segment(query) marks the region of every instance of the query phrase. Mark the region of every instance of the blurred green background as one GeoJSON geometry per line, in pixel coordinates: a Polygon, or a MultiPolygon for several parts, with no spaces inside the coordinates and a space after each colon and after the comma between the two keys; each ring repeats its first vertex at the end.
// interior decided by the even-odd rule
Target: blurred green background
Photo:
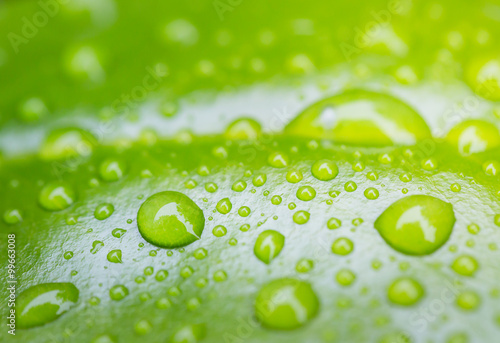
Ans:
{"type": "Polygon", "coordinates": [[[413,1],[409,0],[335,1],[196,0],[178,1],[46,0],[36,1],[24,0],[0,2],[0,124],[42,121],[44,115],[61,116],[78,107],[97,109],[107,107],[142,83],[148,67],[167,66],[169,73],[160,90],[166,99],[175,99],[193,90],[214,89],[229,89],[292,74],[317,73],[344,64],[354,72],[361,61],[376,73],[389,73],[407,83],[427,78],[438,79],[462,78],[468,66],[479,56],[498,56],[500,8],[497,1],[413,1]],[[371,42],[360,47],[362,41],[371,42]]]}

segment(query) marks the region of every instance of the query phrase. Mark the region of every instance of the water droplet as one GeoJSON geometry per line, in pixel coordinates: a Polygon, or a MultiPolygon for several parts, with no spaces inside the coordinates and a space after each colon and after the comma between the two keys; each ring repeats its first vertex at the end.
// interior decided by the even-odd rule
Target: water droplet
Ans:
{"type": "Polygon", "coordinates": [[[226,214],[230,212],[232,208],[232,204],[229,198],[224,198],[219,201],[216,206],[217,211],[222,214],[226,214]]]}
{"type": "Polygon", "coordinates": [[[372,187],[368,188],[364,191],[364,193],[365,197],[370,200],[374,200],[378,198],[379,196],[379,191],[375,188],[370,188],[372,187]]]}
{"type": "Polygon", "coordinates": [[[390,286],[388,290],[388,298],[392,303],[403,306],[409,306],[413,305],[419,301],[424,295],[424,290],[420,283],[415,280],[411,278],[406,277],[402,277],[395,280],[390,286]]]}
{"type": "Polygon", "coordinates": [[[210,182],[205,184],[205,190],[210,193],[213,193],[217,191],[218,189],[218,188],[217,184],[213,183],[214,182],[210,182]]]}
{"type": "Polygon", "coordinates": [[[482,168],[486,175],[491,176],[495,176],[500,175],[500,162],[496,161],[487,161],[483,164],[482,168]]]}
{"type": "Polygon", "coordinates": [[[129,293],[129,291],[125,286],[121,285],[116,285],[112,287],[109,292],[110,296],[111,299],[117,301],[121,300],[126,297],[129,293]]]}
{"type": "Polygon", "coordinates": [[[146,320],[139,320],[139,321],[135,323],[134,328],[135,333],[142,336],[148,334],[152,329],[153,328],[150,322],[146,320]]]}
{"type": "Polygon", "coordinates": [[[299,170],[291,170],[287,172],[286,176],[286,180],[290,183],[296,183],[300,182],[303,178],[303,175],[301,171],[299,170]]]}
{"type": "Polygon", "coordinates": [[[342,237],[335,240],[332,245],[332,252],[335,254],[344,256],[349,254],[353,251],[354,247],[354,246],[353,242],[348,238],[342,237]]]}
{"type": "Polygon", "coordinates": [[[500,227],[500,214],[496,214],[498,215],[495,215],[494,220],[495,225],[500,227]]]}
{"type": "Polygon", "coordinates": [[[114,207],[112,204],[108,203],[103,203],[96,207],[94,214],[95,218],[99,220],[103,220],[106,219],[112,215],[114,211],[114,207]]]}
{"type": "Polygon", "coordinates": [[[261,288],[257,296],[255,304],[256,317],[262,324],[265,328],[280,330],[291,330],[303,326],[317,315],[319,308],[319,301],[314,291],[309,283],[295,279],[287,278],[272,281],[261,288]]]}
{"type": "Polygon", "coordinates": [[[466,156],[487,151],[500,146],[500,134],[496,126],[491,123],[481,120],[467,120],[458,124],[449,132],[446,138],[447,142],[454,146],[461,155],[466,156]]]}
{"type": "Polygon", "coordinates": [[[267,181],[267,177],[266,174],[259,174],[255,176],[254,177],[252,181],[252,182],[255,187],[259,187],[263,186],[266,182],[267,181]]]}
{"type": "Polygon", "coordinates": [[[421,116],[409,106],[397,98],[385,94],[362,90],[349,90],[343,93],[322,100],[309,107],[284,128],[286,133],[297,136],[328,139],[345,144],[379,146],[396,144],[401,145],[412,145],[419,141],[431,136],[430,130],[421,116]]]}
{"type": "Polygon", "coordinates": [[[191,180],[187,180],[184,184],[185,188],[189,189],[193,189],[197,186],[197,182],[195,180],[189,179],[191,180]]]}
{"type": "Polygon", "coordinates": [[[282,200],[281,196],[277,195],[275,195],[271,198],[271,202],[273,205],[277,205],[281,204],[282,200]]]}
{"type": "Polygon", "coordinates": [[[5,211],[3,217],[4,222],[8,225],[14,225],[22,221],[23,219],[21,211],[17,209],[9,209],[5,211]]]}
{"type": "Polygon", "coordinates": [[[246,189],[247,185],[246,181],[240,180],[236,182],[232,185],[232,190],[237,192],[241,192],[246,189]]]}
{"type": "Polygon", "coordinates": [[[171,286],[167,291],[167,294],[174,297],[180,296],[182,293],[182,292],[179,287],[175,286],[171,286]]]}
{"type": "Polygon", "coordinates": [[[399,179],[403,182],[408,182],[412,181],[412,175],[408,173],[402,173],[401,175],[400,173],[399,179]]]}
{"type": "Polygon", "coordinates": [[[462,291],[457,297],[457,298],[456,302],[459,307],[460,308],[464,310],[469,311],[475,310],[479,306],[481,301],[479,295],[476,293],[472,291],[462,291]]]}
{"type": "Polygon", "coordinates": [[[165,280],[168,276],[169,274],[167,270],[160,270],[156,273],[155,278],[157,281],[161,281],[165,280]]]}
{"type": "Polygon", "coordinates": [[[182,268],[180,272],[180,276],[184,278],[185,279],[191,277],[194,272],[193,268],[189,266],[186,266],[182,268]]]}
{"type": "Polygon", "coordinates": [[[365,166],[363,162],[359,161],[355,163],[352,167],[353,171],[360,172],[364,170],[365,168],[365,166]]]}
{"type": "Polygon", "coordinates": [[[64,258],[64,259],[68,260],[72,258],[74,255],[75,254],[71,251],[66,251],[63,256],[64,258]]]}
{"type": "Polygon", "coordinates": [[[306,273],[312,270],[314,266],[314,262],[312,260],[308,259],[300,259],[297,263],[295,268],[297,272],[302,273],[306,273]]]}
{"type": "Polygon", "coordinates": [[[356,277],[356,276],[351,270],[347,269],[341,269],[336,275],[336,281],[342,286],[349,286],[355,281],[356,277]]]}
{"type": "Polygon", "coordinates": [[[112,235],[117,238],[121,238],[126,232],[126,230],[119,228],[117,228],[112,231],[112,235]]]}
{"type": "Polygon", "coordinates": [[[262,131],[261,126],[258,122],[253,119],[249,118],[240,118],[231,123],[226,130],[225,135],[226,138],[232,140],[255,140],[260,136],[262,131]]]}
{"type": "Polygon", "coordinates": [[[150,276],[153,275],[154,271],[154,268],[150,266],[149,266],[144,269],[144,273],[146,276],[150,276]]]}
{"type": "Polygon", "coordinates": [[[357,188],[357,184],[353,181],[349,181],[344,184],[344,189],[348,192],[354,192],[357,188]]]}
{"type": "Polygon", "coordinates": [[[342,223],[341,222],[338,218],[335,218],[333,217],[328,220],[327,225],[328,229],[330,229],[331,230],[340,228],[342,223]]]}
{"type": "Polygon", "coordinates": [[[256,257],[264,263],[268,264],[275,258],[279,255],[284,246],[285,242],[285,237],[280,233],[276,231],[272,230],[266,230],[259,235],[255,243],[254,248],[254,253],[256,257]]]}
{"type": "Polygon", "coordinates": [[[52,160],[70,158],[78,156],[85,157],[91,154],[97,143],[96,139],[88,132],[84,130],[76,128],[64,128],[62,129],[57,129],[51,132],[43,144],[40,150],[40,157],[45,160],[52,160]]]}
{"type": "Polygon", "coordinates": [[[361,218],[355,218],[352,220],[352,224],[357,227],[358,226],[360,225],[365,221],[361,218]]]}
{"type": "Polygon", "coordinates": [[[465,333],[455,333],[450,336],[446,342],[449,343],[468,343],[470,342],[467,334],[465,333]]]}
{"type": "Polygon", "coordinates": [[[16,299],[17,327],[20,329],[25,329],[43,325],[55,320],[68,311],[77,303],[79,296],[79,290],[71,283],[46,283],[33,286],[26,289],[18,295],[16,299]]]}
{"type": "Polygon", "coordinates": [[[193,254],[194,257],[199,260],[205,259],[208,255],[208,253],[206,249],[202,248],[199,248],[195,250],[193,254]]]}
{"type": "Polygon", "coordinates": [[[455,221],[455,217],[452,205],[434,197],[423,195],[412,195],[399,200],[394,203],[379,216],[374,225],[386,242],[396,250],[402,253],[410,255],[424,255],[431,254],[442,246],[448,239],[452,232],[455,221]]]}
{"type": "Polygon", "coordinates": [[[141,206],[138,212],[137,220],[139,231],[144,238],[150,243],[163,248],[176,248],[188,245],[201,238],[205,223],[203,211],[189,198],[184,194],[172,191],[166,191],[155,194],[147,199],[141,206]]]}
{"type": "Polygon", "coordinates": [[[301,186],[297,191],[296,195],[299,200],[305,201],[309,201],[315,198],[316,194],[316,192],[314,188],[310,186],[301,186]]]}
{"type": "Polygon", "coordinates": [[[115,250],[111,250],[107,255],[107,260],[112,263],[122,263],[122,254],[121,250],[117,249],[115,250]]]}
{"type": "Polygon", "coordinates": [[[208,279],[206,278],[200,278],[195,282],[197,283],[195,283],[198,288],[202,288],[206,287],[206,286],[208,283],[208,279]]]}
{"type": "Polygon", "coordinates": [[[436,170],[438,166],[438,162],[433,158],[429,158],[421,161],[421,165],[424,170],[431,171],[436,170]]]}
{"type": "Polygon", "coordinates": [[[76,201],[76,194],[72,187],[65,183],[59,182],[52,182],[43,187],[39,195],[38,201],[42,208],[51,211],[57,211],[62,210],[67,208],[76,201]]]}
{"type": "Polygon", "coordinates": [[[107,159],[101,163],[99,167],[99,174],[101,178],[105,181],[110,182],[116,181],[122,178],[125,173],[127,168],[125,162],[119,159],[107,159]]]}
{"type": "Polygon", "coordinates": [[[198,175],[203,176],[208,176],[210,174],[210,170],[208,166],[204,165],[202,165],[198,167],[197,171],[198,175]]]}
{"type": "Polygon", "coordinates": [[[227,232],[227,230],[224,226],[220,225],[217,225],[213,230],[212,232],[214,236],[219,237],[225,236],[227,232]]]}
{"type": "Polygon", "coordinates": [[[369,180],[374,181],[378,180],[379,177],[377,173],[375,172],[368,172],[366,175],[369,180]]]}
{"type": "Polygon", "coordinates": [[[226,280],[227,279],[227,275],[225,271],[221,270],[219,270],[215,272],[213,276],[214,281],[218,282],[222,282],[226,280]]]}
{"type": "Polygon", "coordinates": [[[306,211],[302,210],[294,213],[293,217],[293,221],[297,224],[301,225],[306,223],[309,221],[310,217],[310,213],[306,211]]]}
{"type": "Polygon", "coordinates": [[[194,298],[190,298],[186,303],[186,308],[191,311],[196,311],[194,310],[198,309],[201,304],[201,300],[197,297],[192,297],[194,298]]]}
{"type": "Polygon", "coordinates": [[[104,248],[104,243],[101,241],[97,241],[97,240],[92,243],[92,247],[90,251],[92,254],[96,254],[103,246],[104,248]]]}
{"type": "Polygon", "coordinates": [[[500,62],[497,57],[490,58],[492,57],[482,55],[480,58],[471,60],[465,71],[466,79],[473,91],[480,96],[486,99],[494,101],[500,101],[500,62]]]}
{"type": "Polygon", "coordinates": [[[480,230],[480,227],[476,224],[469,224],[467,228],[469,233],[473,234],[474,235],[478,234],[480,230]]]}
{"type": "Polygon", "coordinates": [[[460,184],[456,183],[453,183],[450,187],[450,189],[454,192],[459,192],[461,191],[461,187],[460,184]]]}
{"type": "Polygon", "coordinates": [[[245,217],[249,216],[251,212],[250,208],[246,206],[242,206],[238,211],[238,213],[241,217],[245,217]]]}
{"type": "Polygon", "coordinates": [[[476,260],[472,256],[466,255],[462,255],[455,259],[455,260],[452,264],[452,269],[457,273],[461,275],[468,276],[473,276],[477,270],[478,268],[478,264],[476,260]]]}
{"type": "Polygon", "coordinates": [[[98,297],[94,296],[92,296],[89,300],[89,304],[92,306],[96,306],[100,304],[101,302],[101,301],[98,297]]]}
{"type": "Polygon", "coordinates": [[[270,154],[268,158],[268,162],[272,167],[277,168],[283,168],[289,165],[289,159],[287,155],[283,153],[279,152],[275,152],[270,154]]]}
{"type": "Polygon", "coordinates": [[[321,181],[329,181],[333,179],[338,175],[339,171],[337,166],[334,161],[326,160],[321,160],[314,163],[311,169],[312,175],[317,179],[321,181]]]}
{"type": "Polygon", "coordinates": [[[393,162],[393,158],[390,154],[386,153],[384,153],[378,156],[378,161],[382,164],[389,164],[393,162]]]}
{"type": "Polygon", "coordinates": [[[205,324],[196,324],[192,325],[187,325],[177,330],[171,338],[169,343],[197,343],[204,339],[206,335],[206,328],[205,324]]]}

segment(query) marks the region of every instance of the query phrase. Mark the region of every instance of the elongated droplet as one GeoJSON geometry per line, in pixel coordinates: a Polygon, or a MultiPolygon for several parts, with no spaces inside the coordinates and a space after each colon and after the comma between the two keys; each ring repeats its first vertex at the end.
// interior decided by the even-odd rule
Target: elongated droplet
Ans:
{"type": "Polygon", "coordinates": [[[423,139],[432,137],[430,131],[426,123],[415,110],[397,98],[385,94],[362,90],[350,90],[341,94],[321,100],[308,108],[293,120],[285,129],[286,133],[295,136],[330,139],[340,143],[356,145],[384,146],[389,145],[411,145],[423,139]]]}
{"type": "Polygon", "coordinates": [[[46,283],[33,286],[25,290],[17,297],[16,302],[17,328],[24,329],[43,325],[55,320],[72,308],[77,303],[79,296],[79,290],[71,283],[46,283]]]}

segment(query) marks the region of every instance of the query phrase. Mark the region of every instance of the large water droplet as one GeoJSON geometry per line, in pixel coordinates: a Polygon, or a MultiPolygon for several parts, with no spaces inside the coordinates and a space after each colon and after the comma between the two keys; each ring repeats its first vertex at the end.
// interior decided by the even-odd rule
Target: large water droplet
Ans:
{"type": "Polygon", "coordinates": [[[500,134],[497,128],[491,123],[481,120],[467,120],[454,127],[447,135],[446,140],[455,147],[461,155],[466,156],[477,153],[480,153],[500,146],[500,134]]]}
{"type": "Polygon", "coordinates": [[[492,58],[482,57],[479,59],[473,60],[466,69],[466,79],[474,92],[479,95],[489,100],[496,101],[500,101],[500,60],[496,57],[492,58]]]}
{"type": "Polygon", "coordinates": [[[17,324],[18,328],[22,329],[40,326],[55,320],[75,305],[79,297],[79,290],[71,283],[46,283],[33,286],[20,293],[16,300],[16,306],[17,324]]]}
{"type": "Polygon", "coordinates": [[[424,255],[431,254],[442,246],[448,239],[452,232],[455,221],[455,217],[452,205],[434,197],[423,195],[413,195],[399,200],[394,203],[379,216],[374,225],[386,242],[399,252],[410,255],[424,255]]]}
{"type": "Polygon", "coordinates": [[[48,160],[52,160],[64,158],[68,158],[78,156],[87,156],[91,154],[94,147],[96,146],[97,142],[93,136],[89,132],[76,128],[65,128],[61,129],[57,129],[51,132],[43,144],[40,150],[40,155],[42,159],[48,160]]]}
{"type": "Polygon", "coordinates": [[[240,118],[231,123],[226,130],[225,137],[232,140],[255,140],[260,136],[261,132],[261,126],[258,122],[253,119],[249,118],[240,118]]]}
{"type": "Polygon", "coordinates": [[[411,145],[423,139],[431,137],[430,131],[427,125],[417,112],[400,100],[389,95],[362,90],[350,90],[341,94],[321,100],[305,110],[288,125],[285,130],[288,134],[305,137],[331,139],[341,143],[357,145],[371,145],[380,146],[397,144],[402,145],[411,145]]]}
{"type": "Polygon", "coordinates": [[[272,281],[261,289],[257,296],[255,304],[256,316],[263,326],[270,329],[285,330],[291,330],[302,326],[315,317],[319,309],[319,301],[314,291],[309,283],[295,279],[287,278],[272,281]]]}
{"type": "Polygon", "coordinates": [[[164,191],[156,194],[148,198],[141,206],[138,212],[137,220],[139,231],[144,238],[152,244],[165,248],[175,248],[185,246],[192,243],[200,238],[204,228],[205,220],[203,212],[191,199],[182,193],[171,191],[164,191]]]}

